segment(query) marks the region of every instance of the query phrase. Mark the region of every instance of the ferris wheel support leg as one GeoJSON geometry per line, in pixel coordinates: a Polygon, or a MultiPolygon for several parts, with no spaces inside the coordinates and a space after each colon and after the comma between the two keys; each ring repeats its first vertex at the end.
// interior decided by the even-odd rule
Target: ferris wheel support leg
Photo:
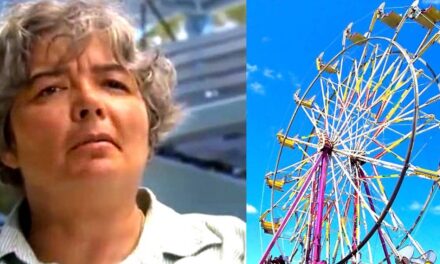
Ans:
{"type": "Polygon", "coordinates": [[[321,245],[321,239],[323,219],[324,199],[325,189],[326,185],[327,167],[328,157],[328,153],[324,150],[322,155],[322,159],[320,171],[319,186],[319,190],[317,200],[317,214],[314,226],[313,242],[312,251],[312,263],[316,264],[323,263],[320,261],[321,245]]]}
{"type": "Polygon", "coordinates": [[[321,163],[323,156],[322,154],[317,160],[310,170],[307,176],[303,185],[294,200],[285,217],[280,225],[278,229],[275,233],[268,247],[264,253],[259,263],[260,264],[265,264],[268,256],[275,243],[280,236],[280,235],[287,224],[288,221],[297,207],[297,206],[299,202],[302,198],[305,192],[308,188],[312,178],[316,171],[318,166],[321,163]]]}
{"type": "MultiPolygon", "coordinates": [[[[374,204],[371,197],[371,193],[368,185],[366,181],[365,180],[366,178],[364,173],[362,169],[358,168],[360,178],[364,180],[363,183],[364,183],[365,191],[367,195],[369,204],[373,212],[375,212],[375,209],[374,204]]],[[[382,248],[384,252],[386,261],[387,261],[387,264],[391,264],[391,262],[389,258],[389,256],[386,245],[385,244],[385,240],[384,240],[381,228],[378,228],[379,236],[381,243],[382,248]]]]}

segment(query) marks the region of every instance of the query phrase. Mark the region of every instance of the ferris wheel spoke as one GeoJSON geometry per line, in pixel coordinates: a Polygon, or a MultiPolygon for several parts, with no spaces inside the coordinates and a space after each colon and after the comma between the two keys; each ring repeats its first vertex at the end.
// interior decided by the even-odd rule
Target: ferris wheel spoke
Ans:
{"type": "MultiPolygon", "coordinates": [[[[408,77],[404,80],[408,71],[410,68],[410,64],[408,64],[404,70],[394,79],[394,75],[392,81],[389,86],[385,88],[375,101],[373,101],[371,105],[374,106],[379,105],[379,109],[378,110],[375,114],[376,120],[379,120],[386,108],[387,110],[388,105],[392,105],[391,100],[396,93],[402,91],[403,89],[408,83],[411,79],[411,75],[407,76],[408,77]]],[[[400,66],[396,68],[396,72],[397,72],[401,65],[398,65],[400,66]]]]}
{"type": "Polygon", "coordinates": [[[302,109],[306,116],[313,125],[315,129],[315,131],[319,131],[320,130],[318,124],[319,126],[319,123],[314,116],[313,111],[310,111],[310,112],[305,108],[307,107],[301,106],[302,109]]]}
{"type": "MultiPolygon", "coordinates": [[[[354,107],[351,107],[351,109],[347,116],[351,117],[352,116],[354,111],[356,110],[360,111],[360,101],[362,97],[362,95],[366,92],[364,91],[366,90],[362,91],[358,98],[354,107]]],[[[340,134],[340,131],[345,131],[343,130],[350,131],[346,127],[349,122],[350,118],[347,118],[339,127],[339,124],[336,128],[336,133],[340,134]]],[[[358,117],[358,121],[362,117],[368,113],[368,111],[364,110],[361,115],[362,116],[358,117]]]]}
{"type": "Polygon", "coordinates": [[[321,94],[323,106],[323,111],[320,111],[324,118],[324,129],[327,131],[329,131],[328,124],[329,117],[328,112],[328,99],[326,98],[329,98],[328,93],[328,84],[325,85],[326,88],[324,92],[324,84],[322,79],[320,77],[320,82],[321,94]]]}
{"type": "MultiPolygon", "coordinates": [[[[380,158],[386,154],[390,154],[400,161],[403,162],[404,162],[404,158],[392,150],[394,148],[398,145],[402,143],[402,141],[406,139],[406,137],[402,137],[389,145],[390,146],[386,146],[380,142],[376,139],[375,138],[371,138],[372,141],[377,144],[382,151],[374,156],[375,159],[379,159],[380,158]]],[[[367,155],[370,155],[372,153],[367,153],[367,155]]]]}
{"type": "MultiPolygon", "coordinates": [[[[351,186],[354,190],[356,192],[360,194],[362,193],[360,190],[352,180],[352,176],[345,168],[345,167],[337,156],[337,155],[332,156],[334,157],[336,161],[339,165],[341,167],[342,171],[346,176],[351,186]]],[[[362,195],[359,196],[362,205],[366,207],[371,217],[375,220],[377,220],[379,216],[369,208],[368,204],[365,200],[364,196],[362,195]]]]}
{"type": "MultiPolygon", "coordinates": [[[[378,159],[385,155],[385,154],[389,153],[393,155],[398,159],[401,161],[404,161],[403,157],[400,156],[396,153],[392,151],[395,148],[411,137],[412,133],[413,132],[410,132],[402,136],[399,132],[399,134],[400,138],[398,138],[386,146],[385,144],[379,142],[377,138],[376,137],[370,138],[369,138],[371,141],[365,145],[365,149],[368,149],[369,145],[372,143],[378,144],[379,148],[383,149],[382,151],[374,156],[374,158],[378,159]]],[[[428,121],[416,127],[416,133],[420,135],[439,126],[439,124],[434,124],[428,127],[429,121],[428,121]]],[[[367,155],[372,155],[372,153],[376,152],[377,149],[372,149],[367,151],[366,152],[367,155]]]]}
{"type": "MultiPolygon", "coordinates": [[[[344,56],[342,56],[339,65],[339,69],[337,72],[337,83],[335,83],[329,79],[327,80],[331,82],[331,87],[333,90],[333,94],[336,96],[335,101],[335,106],[338,101],[342,106],[343,104],[343,98],[342,100],[344,93],[342,90],[344,86],[345,87],[344,83],[347,82],[349,83],[351,78],[352,73],[350,70],[349,76],[342,80],[342,72],[344,64],[344,56]]],[[[336,118],[337,112],[336,114],[337,108],[335,107],[333,113],[333,117],[336,118]]],[[[334,122],[334,118],[332,124],[333,128],[335,126],[334,122]]],[[[343,41],[343,46],[345,46],[345,41],[343,41]]],[[[339,113],[343,112],[345,111],[339,111],[341,112],[339,113]]]]}
{"type": "MultiPolygon", "coordinates": [[[[368,130],[363,130],[359,132],[359,134],[349,137],[345,140],[338,141],[337,144],[342,143],[342,144],[347,143],[350,141],[357,140],[363,138],[363,140],[360,144],[361,146],[365,146],[366,144],[365,140],[369,140],[372,138],[368,136],[374,132],[374,135],[371,137],[376,137],[378,133],[378,131],[382,131],[386,128],[392,131],[401,136],[403,136],[404,135],[399,132],[394,130],[389,126],[393,123],[390,121],[387,122],[378,124],[373,122],[365,122],[364,127],[365,129],[370,126],[374,127],[368,130]]],[[[341,137],[345,136],[348,132],[344,132],[341,136],[341,137]]]]}
{"type": "Polygon", "coordinates": [[[357,126],[357,130],[355,131],[355,135],[350,139],[355,142],[355,146],[357,146],[360,148],[365,144],[364,139],[365,141],[365,137],[359,136],[360,135],[365,134],[366,131],[369,130],[369,120],[364,120],[361,124],[357,123],[356,126],[357,126]],[[359,127],[360,125],[360,129],[359,127]]]}
{"type": "Polygon", "coordinates": [[[371,65],[371,71],[374,72],[375,68],[376,61],[377,55],[377,46],[371,45],[370,43],[366,43],[368,44],[364,46],[363,55],[361,56],[361,60],[359,63],[359,68],[362,67],[362,74],[358,80],[356,81],[355,88],[354,88],[359,95],[361,94],[361,87],[365,82],[365,84],[362,88],[362,90],[365,90],[365,97],[364,104],[366,104],[368,100],[368,97],[372,81],[372,77],[375,74],[371,74],[370,78],[366,82],[364,81],[364,77],[371,65]],[[366,52],[368,47],[372,47],[372,51],[369,58],[368,59],[365,63],[362,62],[365,57],[366,59],[366,52]]]}
{"type": "MultiPolygon", "coordinates": [[[[362,142],[362,145],[366,151],[368,155],[378,150],[378,149],[369,149],[369,146],[373,143],[374,143],[379,146],[379,150],[381,147],[385,151],[389,152],[400,144],[405,140],[411,137],[412,133],[411,131],[406,134],[403,134],[397,130],[391,127],[392,123],[388,123],[391,125],[381,126],[379,130],[376,130],[374,134],[372,136],[366,135],[364,135],[364,138],[362,142]],[[388,135],[392,135],[395,139],[396,135],[398,138],[396,139],[386,147],[384,147],[387,144],[379,143],[378,136],[378,131],[382,132],[383,133],[387,131],[391,132],[393,133],[388,133],[388,135]]],[[[381,156],[379,156],[375,158],[379,158],[381,156]]]]}
{"type": "Polygon", "coordinates": [[[355,82],[356,78],[356,60],[351,60],[352,62],[352,66],[349,72],[349,77],[347,80],[347,84],[343,87],[345,88],[342,95],[342,103],[345,105],[347,102],[347,100],[350,96],[352,92],[351,86],[352,88],[352,82],[355,82]]]}
{"type": "MultiPolygon", "coordinates": [[[[390,57],[385,55],[389,52],[384,51],[379,62],[377,66],[377,70],[371,75],[374,76],[379,69],[382,64],[382,63],[385,58],[385,61],[380,74],[377,82],[371,82],[374,86],[372,90],[372,94],[369,96],[368,101],[370,101],[374,102],[378,92],[379,88],[381,88],[384,82],[393,71],[396,67],[396,63],[398,64],[400,61],[399,57],[396,57],[394,61],[388,66],[387,64],[390,57]]],[[[374,104],[369,104],[372,105],[374,104]]]]}
{"type": "MultiPolygon", "coordinates": [[[[370,154],[384,147],[382,145],[377,143],[377,137],[379,133],[377,132],[383,132],[385,129],[392,132],[400,137],[391,143],[389,147],[384,149],[384,151],[389,151],[387,150],[392,149],[398,145],[403,142],[403,140],[407,139],[411,136],[411,132],[407,133],[408,134],[403,134],[397,130],[392,127],[393,122],[388,122],[383,124],[383,126],[378,126],[376,131],[371,137],[366,133],[361,134],[364,138],[361,144],[366,149],[368,149],[369,145],[372,143],[375,143],[379,145],[379,147],[374,149],[370,149],[366,154],[370,154]]],[[[433,124],[433,118],[430,114],[429,116],[421,117],[421,119],[424,119],[424,123],[418,126],[415,131],[419,135],[420,135],[435,128],[440,126],[440,122],[438,122],[433,124]],[[431,124],[430,126],[427,125],[431,124]]],[[[404,124],[398,124],[400,125],[406,125],[404,124]]],[[[372,132],[371,130],[367,132],[372,132]]],[[[407,124],[408,126],[411,124],[407,124]]],[[[382,155],[384,154],[386,153],[382,153],[382,155]]]]}
{"type": "MultiPolygon", "coordinates": [[[[380,129],[375,130],[373,134],[370,136],[373,138],[377,138],[381,133],[382,135],[386,133],[387,132],[394,137],[396,136],[403,137],[404,135],[403,133],[393,127],[399,128],[397,127],[402,128],[402,127],[407,126],[409,130],[413,124],[412,123],[413,120],[406,120],[398,122],[394,122],[394,120],[388,121],[382,121],[377,124],[381,124],[379,128],[380,129]]],[[[367,137],[364,140],[363,145],[367,147],[366,139],[371,139],[367,137]]]]}
{"type": "MultiPolygon", "coordinates": [[[[344,144],[349,142],[353,142],[353,140],[358,138],[360,136],[358,135],[349,135],[354,126],[359,126],[360,122],[364,121],[362,125],[366,128],[365,126],[369,125],[368,123],[372,124],[371,123],[371,122],[372,121],[368,122],[370,120],[363,120],[363,117],[368,114],[367,111],[363,111],[360,116],[358,115],[356,119],[351,121],[349,126],[346,127],[337,131],[336,133],[338,138],[342,138],[346,137],[348,139],[344,140],[336,140],[337,144],[344,144]]],[[[367,131],[374,131],[380,128],[380,124],[379,127],[374,127],[367,131]]],[[[356,131],[356,133],[358,133],[363,134],[362,131],[356,131]]]]}
{"type": "Polygon", "coordinates": [[[341,99],[338,94],[336,85],[333,81],[328,81],[328,86],[330,89],[330,91],[326,91],[328,92],[327,102],[328,100],[328,105],[327,109],[329,121],[329,125],[332,129],[330,134],[333,134],[335,130],[335,124],[336,122],[340,122],[342,117],[337,115],[339,114],[337,113],[339,109],[337,106],[339,105],[337,101],[341,102],[341,99]],[[330,96],[330,92],[331,90],[331,95],[330,96]]]}
{"type": "MultiPolygon", "coordinates": [[[[345,104],[342,103],[342,99],[343,98],[339,97],[339,93],[337,89],[335,87],[336,83],[329,79],[325,78],[322,78],[327,81],[326,82],[330,84],[333,91],[333,93],[331,97],[328,98],[328,102],[333,104],[334,105],[333,110],[333,115],[328,115],[328,117],[332,119],[332,127],[335,128],[335,121],[340,122],[341,119],[342,121],[342,116],[343,114],[346,119],[348,117],[346,112],[346,108],[345,104]],[[333,97],[336,96],[335,100],[331,100],[332,97],[333,97]],[[339,109],[339,115],[338,112],[337,112],[339,109]]],[[[344,84],[340,84],[341,87],[345,86],[344,84]]],[[[348,107],[351,104],[347,104],[348,107]]]]}
{"type": "MultiPolygon", "coordinates": [[[[379,130],[383,134],[388,131],[387,136],[388,137],[392,136],[394,138],[397,136],[398,138],[393,140],[395,141],[394,142],[389,144],[395,146],[396,146],[401,143],[400,138],[408,138],[411,134],[411,132],[407,133],[406,135],[400,132],[392,127],[393,123],[389,123],[389,124],[379,128],[379,129],[375,131],[375,133],[370,136],[370,133],[366,134],[362,134],[363,138],[360,144],[363,148],[367,150],[368,154],[369,154],[376,151],[382,147],[378,147],[378,149],[371,150],[369,147],[371,142],[375,143],[377,145],[382,146],[376,142],[380,141],[379,140],[378,138],[379,136],[379,130]]],[[[407,124],[400,124],[400,126],[405,125],[407,124]]],[[[410,124],[407,125],[410,126],[410,124]]]]}
{"type": "MultiPolygon", "coordinates": [[[[277,170],[276,174],[283,173],[293,168],[300,168],[301,170],[302,166],[300,166],[306,164],[314,159],[312,158],[315,158],[315,154],[313,155],[308,157],[303,160],[300,161],[277,170]]],[[[274,172],[270,172],[265,175],[267,176],[273,176],[274,172]]],[[[296,169],[293,171],[297,171],[299,169],[296,169]]]]}
{"type": "MultiPolygon", "coordinates": [[[[335,110],[337,109],[341,110],[341,113],[345,113],[345,117],[349,116],[344,112],[347,108],[351,108],[356,107],[368,110],[369,109],[373,107],[368,107],[360,105],[362,104],[357,105],[351,102],[342,103],[342,98],[338,96],[339,92],[338,94],[336,87],[334,86],[343,87],[347,86],[347,89],[351,89],[348,85],[342,84],[338,84],[328,78],[320,77],[327,81],[327,83],[331,84],[332,89],[335,95],[336,95],[336,99],[335,101],[331,100],[331,96],[329,102],[333,103],[335,106],[335,110]]],[[[340,118],[336,117],[336,113],[332,117],[336,120],[340,120],[340,118]]]]}
{"type": "MultiPolygon", "coordinates": [[[[389,57],[387,56],[380,56],[379,62],[376,64],[375,62],[378,55],[377,53],[379,49],[380,48],[376,45],[374,48],[374,52],[372,52],[376,55],[374,59],[373,67],[372,72],[367,82],[367,87],[371,87],[374,83],[375,85],[372,91],[373,93],[379,88],[382,83],[384,78],[382,79],[381,77],[378,82],[378,83],[375,84],[373,80],[373,78],[376,74],[376,73],[380,68],[385,58],[385,64],[384,62],[385,66],[387,62],[389,57]]],[[[368,92],[366,98],[365,105],[366,103],[367,105],[371,95],[368,90],[368,92]]],[[[383,72],[382,72],[380,76],[384,75],[383,74],[383,72]]]]}
{"type": "Polygon", "coordinates": [[[385,117],[384,120],[390,120],[391,118],[400,107],[400,106],[404,100],[405,100],[409,93],[413,90],[413,86],[411,85],[405,90],[404,90],[402,94],[398,100],[396,104],[391,103],[392,108],[387,112],[385,117]]]}
{"type": "MultiPolygon", "coordinates": [[[[331,123],[329,122],[325,122],[325,127],[324,131],[328,132],[326,133],[332,135],[334,130],[335,130],[335,129],[331,123]]],[[[311,110],[319,115],[323,115],[324,114],[316,105],[312,107],[311,110]]],[[[331,118],[327,117],[327,120],[331,118]]],[[[323,131],[321,130],[320,130],[318,131],[323,131]]]]}
{"type": "MultiPolygon", "coordinates": [[[[403,64],[403,60],[400,60],[397,56],[396,61],[397,65],[393,62],[384,74],[384,76],[380,78],[374,89],[375,92],[372,100],[371,105],[375,106],[389,98],[394,90],[398,90],[400,88],[404,85],[404,77],[407,76],[411,64],[408,63],[405,68],[401,70],[403,64]],[[383,81],[389,77],[391,78],[391,82],[387,86],[383,86],[383,81]],[[377,92],[381,89],[382,87],[383,92],[377,92]]],[[[409,80],[411,76],[410,73],[408,78],[409,80]]]]}
{"type": "Polygon", "coordinates": [[[372,90],[372,87],[374,83],[374,78],[375,74],[380,67],[383,61],[384,57],[385,56],[381,56],[381,57],[377,63],[378,53],[378,45],[374,46],[373,51],[371,56],[371,60],[372,68],[370,76],[367,81],[365,85],[366,92],[365,97],[364,103],[364,107],[368,106],[372,90]]]}
{"type": "Polygon", "coordinates": [[[343,112],[339,112],[339,114],[335,110],[340,110],[345,109],[346,105],[343,98],[344,94],[344,88],[346,89],[350,89],[349,84],[351,77],[351,72],[349,77],[348,77],[344,80],[342,82],[338,80],[337,82],[333,81],[330,77],[328,78],[322,77],[325,81],[331,85],[331,88],[333,92],[331,97],[328,98],[330,99],[336,97],[334,102],[333,100],[335,107],[333,115],[335,117],[339,115],[339,117],[343,112]],[[335,106],[340,106],[339,108],[335,106]]]}
{"type": "MultiPolygon", "coordinates": [[[[372,175],[368,175],[364,172],[363,171],[363,176],[366,180],[365,184],[364,185],[368,184],[368,189],[370,186],[377,195],[377,199],[376,197],[375,199],[379,200],[384,204],[388,204],[389,201],[387,195],[386,195],[384,186],[382,183],[382,179],[397,178],[401,176],[397,173],[389,175],[391,176],[385,177],[382,175],[380,175],[375,165],[372,165],[373,171],[372,175]]],[[[372,194],[371,193],[371,198],[374,199],[374,198],[372,194]]],[[[371,189],[368,192],[372,193],[371,189]]]]}
{"type": "MultiPolygon", "coordinates": [[[[353,79],[354,84],[352,89],[350,89],[350,92],[347,99],[346,103],[350,104],[354,98],[356,94],[359,96],[360,90],[360,85],[362,82],[362,78],[359,74],[361,62],[358,63],[356,59],[354,59],[354,73],[355,71],[354,77],[354,81],[353,79]]],[[[361,59],[362,61],[362,58],[361,59]]]]}
{"type": "MultiPolygon", "coordinates": [[[[404,107],[398,107],[400,110],[397,116],[401,116],[401,118],[413,113],[414,112],[414,108],[413,107],[415,102],[414,97],[412,100],[407,103],[404,107]],[[407,110],[409,109],[408,108],[412,107],[412,109],[407,110]]],[[[428,114],[421,111],[421,110],[427,106],[434,103],[439,101],[440,99],[440,94],[436,94],[419,105],[419,109],[422,114],[428,114]]],[[[436,76],[435,78],[431,79],[429,83],[421,90],[419,92],[419,96],[422,96],[432,85],[437,84],[436,80],[440,77],[436,76]]]]}
{"type": "Polygon", "coordinates": [[[289,202],[291,199],[296,193],[295,189],[299,187],[303,184],[303,182],[302,180],[298,180],[293,186],[278,199],[279,200],[273,203],[273,207],[277,207],[279,203],[280,204],[283,201],[288,197],[289,197],[287,202],[289,202]],[[290,191],[290,195],[289,193],[290,191]]]}
{"type": "MultiPolygon", "coordinates": [[[[398,110],[400,110],[397,115],[401,118],[410,114],[414,112],[414,109],[411,109],[407,112],[403,112],[405,111],[410,107],[414,107],[414,98],[403,107],[400,106],[402,102],[408,95],[412,90],[414,88],[411,86],[406,90],[405,90],[399,100],[388,113],[386,117],[385,116],[385,121],[390,119],[393,114],[398,110]]],[[[429,99],[425,102],[419,105],[419,110],[420,110],[427,106],[432,103],[436,102],[440,99],[440,95],[436,95],[429,99]]],[[[434,82],[435,81],[431,81],[423,90],[419,92],[419,96],[423,95],[423,94],[434,82]]],[[[427,114],[422,111],[421,110],[421,114],[427,114]]],[[[393,119],[397,119],[399,118],[395,118],[393,119]]]]}
{"type": "MultiPolygon", "coordinates": [[[[368,157],[354,153],[350,154],[343,150],[339,150],[335,149],[333,151],[342,155],[347,155],[358,159],[361,161],[369,163],[373,165],[378,166],[399,172],[402,171],[403,167],[402,165],[394,163],[389,161],[385,161],[378,159],[368,157]]],[[[440,181],[440,176],[438,172],[419,167],[409,164],[407,172],[408,176],[417,176],[428,179],[438,182],[440,181]]]]}

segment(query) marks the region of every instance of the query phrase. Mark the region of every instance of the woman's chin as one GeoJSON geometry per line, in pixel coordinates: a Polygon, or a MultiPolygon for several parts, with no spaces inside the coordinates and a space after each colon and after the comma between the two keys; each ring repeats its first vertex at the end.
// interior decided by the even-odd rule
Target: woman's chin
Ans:
{"type": "Polygon", "coordinates": [[[75,178],[82,178],[86,179],[103,178],[107,179],[109,178],[116,177],[121,174],[121,169],[122,165],[120,161],[114,157],[82,157],[76,160],[71,166],[70,170],[70,174],[75,178]]]}

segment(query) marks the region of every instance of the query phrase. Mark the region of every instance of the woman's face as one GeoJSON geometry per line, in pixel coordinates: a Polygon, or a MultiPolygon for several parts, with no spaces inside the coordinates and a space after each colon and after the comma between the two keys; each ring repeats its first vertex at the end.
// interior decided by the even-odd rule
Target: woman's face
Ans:
{"type": "Polygon", "coordinates": [[[97,35],[93,35],[83,51],[71,59],[68,53],[71,42],[67,37],[53,38],[48,34],[35,43],[30,61],[30,69],[31,83],[16,96],[11,112],[11,124],[14,137],[14,145],[13,150],[2,155],[3,162],[8,166],[20,169],[25,179],[25,187],[59,186],[76,182],[85,183],[111,179],[124,182],[138,182],[145,166],[148,154],[148,131],[149,125],[146,107],[133,75],[121,66],[114,58],[109,44],[97,35]]]}

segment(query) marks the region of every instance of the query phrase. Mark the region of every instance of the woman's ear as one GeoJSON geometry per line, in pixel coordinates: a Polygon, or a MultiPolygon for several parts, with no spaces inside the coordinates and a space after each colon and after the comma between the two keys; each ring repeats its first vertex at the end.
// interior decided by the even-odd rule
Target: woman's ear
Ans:
{"type": "Polygon", "coordinates": [[[13,169],[17,169],[19,167],[18,160],[16,154],[9,150],[2,152],[0,156],[0,157],[3,164],[13,169]]]}

